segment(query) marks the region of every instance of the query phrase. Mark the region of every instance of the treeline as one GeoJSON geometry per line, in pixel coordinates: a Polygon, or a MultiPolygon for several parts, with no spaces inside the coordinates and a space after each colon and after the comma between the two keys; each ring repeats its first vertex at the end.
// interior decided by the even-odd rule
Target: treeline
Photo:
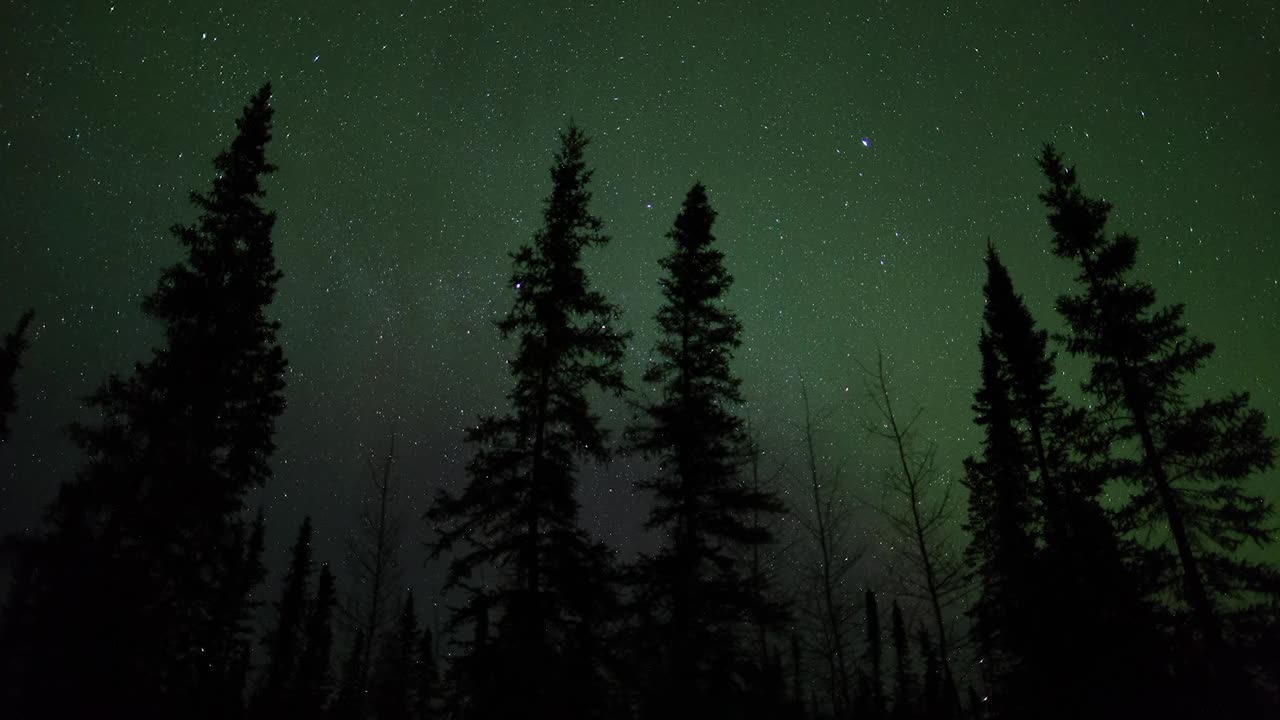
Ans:
{"type": "MultiPolygon", "coordinates": [[[[449,560],[445,588],[453,602],[441,639],[423,625],[397,559],[403,524],[395,501],[394,438],[382,462],[369,458],[370,489],[343,578],[312,556],[310,518],[300,526],[264,630],[255,624],[264,576],[264,514],[249,514],[245,494],[270,480],[276,418],[283,412],[286,362],[268,313],[279,279],[270,239],[276,216],[262,206],[273,111],[266,85],[242,112],[233,144],[216,158],[212,190],[192,195],[200,220],[173,228],[187,259],[165,270],[142,310],[164,328],[164,342],[126,376],[111,375],[87,401],[101,419],[71,428],[84,460],[46,512],[43,532],[6,541],[17,567],[0,628],[0,701],[8,717],[359,718],[773,718],[816,719],[1269,717],[1280,686],[1280,572],[1242,558],[1242,547],[1273,542],[1272,508],[1246,485],[1274,463],[1276,444],[1244,393],[1194,400],[1186,385],[1212,356],[1213,346],[1189,334],[1179,305],[1159,306],[1153,288],[1135,276],[1136,238],[1106,232],[1110,204],[1082,193],[1075,173],[1050,146],[1041,155],[1053,252],[1073,266],[1079,291],[1056,302],[1067,330],[1053,339],[1037,325],[994,246],[987,247],[984,318],[976,337],[982,372],[972,408],[984,442],[963,464],[964,508],[935,467],[932,447],[894,393],[882,358],[866,372],[869,399],[880,414],[869,426],[892,450],[881,511],[896,555],[879,595],[856,572],[861,552],[848,482],[815,452],[815,422],[803,387],[802,470],[768,467],[741,413],[744,397],[731,363],[743,327],[723,301],[733,282],[713,235],[716,213],[701,183],[688,190],[661,262],[659,334],[640,388],[628,387],[622,368],[628,340],[618,308],[590,283],[581,256],[610,240],[592,210],[586,136],[574,126],[562,135],[540,229],[512,254],[514,305],[496,327],[514,346],[505,408],[466,431],[473,451],[461,489],[437,492],[426,515],[433,556],[449,560]],[[581,526],[578,482],[583,467],[623,454],[647,457],[655,470],[636,486],[652,501],[644,526],[662,539],[657,550],[625,564],[581,526]],[[1074,407],[1057,392],[1054,346],[1088,361],[1084,407],[1074,407]],[[602,394],[624,398],[636,411],[623,432],[613,437],[597,411],[602,394]]],[[[0,352],[0,441],[17,400],[13,388],[32,315],[26,312],[0,352]]]]}

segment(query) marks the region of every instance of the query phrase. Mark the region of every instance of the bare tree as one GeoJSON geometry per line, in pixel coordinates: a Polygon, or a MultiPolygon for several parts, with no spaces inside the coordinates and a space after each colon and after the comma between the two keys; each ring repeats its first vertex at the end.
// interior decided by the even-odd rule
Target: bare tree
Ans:
{"type": "Polygon", "coordinates": [[[360,672],[362,688],[367,686],[373,651],[395,615],[402,576],[398,555],[402,542],[402,515],[397,507],[398,479],[394,472],[395,456],[395,431],[391,429],[386,455],[379,464],[373,451],[369,451],[366,460],[370,485],[363,498],[359,523],[346,540],[352,581],[341,612],[351,635],[364,638],[360,672]]]}
{"type": "Polygon", "coordinates": [[[868,422],[867,431],[893,443],[897,462],[885,474],[885,494],[889,497],[877,509],[887,522],[895,540],[892,544],[902,562],[889,564],[889,569],[903,594],[926,604],[937,636],[945,695],[952,711],[960,706],[951,664],[951,654],[955,649],[947,618],[950,610],[970,589],[961,554],[952,550],[951,533],[955,518],[950,483],[939,480],[935,468],[936,445],[930,442],[921,447],[915,428],[924,408],[916,408],[908,422],[901,422],[894,408],[883,353],[878,350],[875,372],[862,368],[868,377],[867,394],[879,413],[879,422],[868,422]]]}
{"type": "Polygon", "coordinates": [[[829,700],[834,717],[846,717],[852,708],[852,690],[853,658],[849,645],[857,627],[856,610],[850,579],[852,571],[864,552],[864,548],[855,546],[848,495],[839,483],[843,462],[826,476],[820,471],[814,441],[814,424],[806,388],[801,380],[801,394],[804,411],[803,437],[807,454],[807,468],[802,484],[811,502],[808,513],[797,513],[797,521],[811,543],[810,548],[816,555],[816,561],[804,558],[800,564],[809,586],[813,588],[812,601],[803,608],[814,630],[815,653],[825,660],[829,700]]]}
{"type": "MultiPolygon", "coordinates": [[[[777,572],[778,561],[790,552],[793,541],[784,541],[776,526],[785,517],[775,513],[762,513],[758,508],[751,511],[749,524],[753,532],[766,532],[779,540],[768,544],[755,543],[751,545],[747,571],[749,583],[765,601],[753,612],[752,627],[760,669],[768,667],[773,657],[769,642],[769,631],[777,627],[788,615],[785,609],[792,605],[790,594],[783,590],[778,581],[777,572]]],[[[761,448],[752,421],[746,420],[746,448],[747,462],[750,472],[749,484],[754,493],[781,494],[780,479],[785,469],[785,461],[762,474],[762,458],[765,453],[761,448]]]]}

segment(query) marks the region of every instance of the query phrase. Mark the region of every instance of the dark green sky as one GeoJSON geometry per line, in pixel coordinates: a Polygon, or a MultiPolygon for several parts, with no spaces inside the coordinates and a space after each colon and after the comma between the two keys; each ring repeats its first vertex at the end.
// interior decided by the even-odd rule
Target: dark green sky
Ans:
{"type": "MultiPolygon", "coordinates": [[[[185,194],[208,187],[211,157],[230,140],[236,111],[263,80],[275,82],[276,137],[268,152],[280,166],[266,201],[280,216],[275,239],[284,279],[276,307],[291,368],[274,483],[265,492],[275,548],[284,547],[303,512],[316,515],[322,558],[351,519],[363,448],[382,443],[391,417],[402,433],[402,466],[415,517],[428,484],[461,479],[463,427],[502,400],[507,354],[489,322],[510,306],[508,252],[535,231],[557,131],[572,117],[593,136],[595,208],[615,240],[589,259],[594,280],[625,310],[624,325],[635,332],[632,379],[652,342],[658,266],[679,201],[696,178],[708,185],[746,337],[737,366],[775,459],[794,452],[800,372],[830,419],[822,438],[827,454],[853,458],[847,480],[859,487],[878,478],[880,457],[857,426],[868,413],[857,368],[881,345],[892,359],[903,404],[922,403],[943,471],[952,479],[976,441],[969,408],[977,377],[983,246],[996,241],[1038,320],[1056,326],[1051,299],[1071,288],[1071,266],[1051,256],[1034,157],[1050,139],[1079,167],[1085,188],[1114,202],[1113,227],[1142,239],[1141,272],[1164,302],[1186,301],[1191,328],[1219,346],[1196,391],[1248,390],[1273,420],[1280,417],[1280,204],[1280,16],[1273,2],[609,2],[179,2],[18,0],[0,7],[0,325],[33,304],[38,316],[12,444],[0,451],[0,530],[27,528],[76,461],[60,430],[103,376],[143,356],[155,335],[137,306],[178,248],[165,229],[195,217],[185,194]]],[[[628,491],[638,467],[620,462],[584,487],[589,524],[623,547],[635,547],[642,502],[628,491]]],[[[1258,484],[1280,501],[1275,472],[1258,484]]],[[[1081,377],[1072,366],[1062,380],[1073,389],[1081,377]]]]}

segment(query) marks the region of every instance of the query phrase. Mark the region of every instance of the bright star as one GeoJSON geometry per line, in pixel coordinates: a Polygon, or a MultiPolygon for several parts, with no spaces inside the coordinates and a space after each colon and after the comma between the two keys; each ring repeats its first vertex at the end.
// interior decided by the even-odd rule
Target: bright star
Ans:
{"type": "Polygon", "coordinates": [[[865,137],[864,137],[860,140],[864,147],[870,147],[870,142],[869,138],[865,137]]]}

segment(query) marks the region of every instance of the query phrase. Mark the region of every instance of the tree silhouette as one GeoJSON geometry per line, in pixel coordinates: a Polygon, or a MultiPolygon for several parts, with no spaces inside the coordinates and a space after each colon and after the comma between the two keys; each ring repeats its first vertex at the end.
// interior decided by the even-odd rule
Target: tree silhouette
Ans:
{"type": "Polygon", "coordinates": [[[988,248],[985,323],[981,336],[982,383],[975,397],[976,421],[986,431],[982,457],[966,460],[966,482],[970,489],[969,530],[973,536],[968,553],[982,586],[973,614],[990,692],[989,710],[997,717],[1017,717],[1032,713],[1045,717],[1122,717],[1138,709],[1141,696],[1150,695],[1158,673],[1154,639],[1145,632],[1156,620],[1140,598],[1142,573],[1125,565],[1125,550],[1099,498],[1106,478],[1105,443],[1101,445],[1084,412],[1070,410],[1053,389],[1054,359],[1047,349],[1047,332],[1038,329],[993,246],[988,248]],[[1111,648],[1099,658],[1097,647],[1111,648]]]}
{"type": "MultiPolygon", "coordinates": [[[[1034,534],[1038,532],[1031,479],[1029,449],[1034,443],[1026,443],[1015,425],[1021,418],[1014,406],[1011,373],[1035,373],[1037,382],[1029,384],[1037,399],[1024,406],[1042,414],[1049,397],[1038,380],[1047,378],[1043,355],[1026,358],[1023,366],[1012,371],[998,351],[1024,347],[1011,340],[1006,319],[1022,308],[994,249],[988,245],[985,320],[979,342],[982,382],[975,394],[976,423],[984,430],[982,456],[966,458],[964,481],[970,492],[968,521],[964,527],[972,536],[966,555],[980,584],[980,592],[970,612],[988,675],[997,679],[996,701],[1011,718],[1027,714],[1042,689],[1022,677],[1040,640],[1035,631],[1037,613],[1043,610],[1036,590],[1042,583],[1034,534]]],[[[1033,421],[1034,433],[1044,426],[1033,421]]],[[[1034,444],[1042,452],[1043,444],[1034,444]]]]}
{"type": "Polygon", "coordinates": [[[885,704],[882,669],[883,650],[877,599],[874,591],[869,589],[865,593],[865,598],[867,657],[869,669],[868,687],[869,693],[867,700],[869,715],[877,719],[885,715],[885,704]]]}
{"type": "Polygon", "coordinates": [[[263,717],[277,716],[296,703],[296,676],[300,650],[304,647],[309,587],[312,565],[311,539],[312,529],[310,517],[306,517],[299,528],[297,539],[291,550],[289,566],[284,577],[280,599],[276,602],[274,623],[264,640],[267,652],[267,661],[257,702],[258,714],[263,717]]]}
{"type": "Polygon", "coordinates": [[[773,540],[765,526],[751,520],[755,513],[779,513],[784,509],[777,497],[751,487],[739,476],[749,443],[735,409],[741,403],[740,382],[728,366],[739,343],[740,323],[721,303],[732,282],[711,230],[716,216],[700,183],[691,188],[668,236],[675,248],[659,262],[666,273],[660,282],[665,302],[656,315],[661,335],[644,380],[661,388],[661,398],[645,406],[642,419],[628,431],[634,448],[660,462],[656,475],[635,484],[655,497],[645,527],[662,531],[665,543],[655,555],[638,561],[639,592],[653,614],[659,667],[648,701],[648,712],[655,716],[701,717],[707,712],[742,713],[735,708],[734,676],[750,671],[752,655],[740,646],[739,627],[768,602],[751,583],[741,558],[744,550],[773,540]]]}
{"type": "Polygon", "coordinates": [[[376,462],[372,451],[365,457],[371,488],[362,496],[359,523],[346,539],[348,564],[352,581],[341,610],[345,627],[364,639],[358,667],[351,668],[359,676],[349,678],[344,674],[343,683],[358,680],[359,690],[348,693],[346,699],[361,706],[352,711],[361,715],[370,675],[373,669],[374,651],[395,618],[393,603],[402,579],[399,551],[403,543],[403,519],[398,505],[399,481],[395,472],[396,456],[396,434],[394,428],[389,433],[387,451],[381,463],[376,462]]]}
{"type": "Polygon", "coordinates": [[[15,384],[16,371],[21,368],[22,356],[29,344],[26,335],[29,326],[34,316],[34,310],[28,309],[20,317],[13,331],[6,334],[3,345],[0,349],[0,444],[7,442],[10,435],[9,418],[17,408],[17,396],[15,384]]]}
{"type": "Polygon", "coordinates": [[[894,720],[905,720],[913,716],[917,691],[916,680],[913,670],[906,627],[898,601],[895,599],[892,605],[892,637],[895,661],[894,698],[891,716],[894,720]]]}
{"type": "Polygon", "coordinates": [[[365,650],[367,642],[362,631],[357,630],[342,666],[340,681],[332,703],[329,708],[330,714],[336,720],[357,720],[362,717],[362,709],[364,705],[364,694],[366,683],[365,660],[365,650]]]}
{"type": "Polygon", "coordinates": [[[417,646],[415,679],[414,714],[415,720],[431,720],[439,716],[441,696],[440,680],[433,636],[430,628],[423,628],[417,646]]]}
{"type": "Polygon", "coordinates": [[[333,687],[332,665],[333,629],[333,615],[336,604],[336,590],[335,581],[328,564],[324,563],[320,568],[315,594],[309,605],[304,630],[302,651],[297,663],[295,686],[295,712],[301,717],[319,717],[326,706],[333,687]]]}
{"type": "Polygon", "coordinates": [[[221,713],[240,699],[232,696],[243,661],[243,615],[254,564],[247,561],[243,494],[270,479],[275,418],[282,413],[285,361],[276,339],[278,324],[265,316],[281,274],[275,267],[271,234],[276,217],[262,208],[262,178],[275,170],[263,153],[271,137],[270,85],[259,90],[236,123],[238,132],[230,147],[217,156],[211,192],[190,196],[202,214],[195,226],[175,225],[172,232],[186,249],[186,259],[164,271],[156,289],[143,301],[143,312],[163,325],[163,343],[127,377],[111,376],[87,402],[102,415],[101,423],[75,426],[72,433],[86,458],[75,479],[64,484],[47,514],[49,530],[28,556],[41,567],[25,594],[30,600],[22,651],[21,694],[33,699],[43,715],[67,717],[148,713],[195,718],[221,713]],[[81,603],[85,593],[92,593],[93,604],[81,603]]]}
{"type": "MultiPolygon", "coordinates": [[[[937,681],[939,707],[949,716],[959,710],[960,702],[951,667],[952,646],[947,618],[952,606],[961,600],[969,589],[964,567],[950,547],[950,527],[954,513],[949,483],[940,495],[935,492],[934,447],[930,445],[922,450],[916,446],[914,426],[922,411],[918,409],[908,421],[902,422],[895,411],[883,354],[878,352],[876,369],[867,391],[881,418],[877,424],[868,424],[869,433],[893,442],[897,465],[887,473],[887,490],[895,504],[879,508],[902,551],[905,570],[893,570],[905,593],[926,603],[937,637],[937,652],[926,653],[936,664],[939,675],[925,677],[926,696],[931,682],[937,681]]],[[[924,631],[922,644],[928,637],[924,631]]]]}
{"type": "Polygon", "coordinates": [[[802,574],[810,591],[801,608],[812,627],[816,654],[825,663],[825,684],[831,713],[839,718],[849,713],[853,705],[853,659],[850,646],[856,627],[856,611],[852,588],[852,573],[863,554],[863,548],[853,546],[851,512],[847,493],[841,481],[842,466],[827,474],[820,471],[815,445],[815,429],[806,386],[801,380],[801,396],[804,418],[802,430],[807,462],[807,477],[803,491],[810,501],[809,512],[794,514],[795,518],[810,540],[816,556],[803,564],[809,570],[802,574]]]}
{"type": "Polygon", "coordinates": [[[575,125],[564,134],[551,173],[554,187],[544,206],[542,228],[513,254],[515,306],[497,325],[503,337],[518,339],[518,351],[509,365],[514,381],[506,414],[482,417],[466,437],[476,451],[468,467],[468,483],[460,494],[439,491],[427,516],[439,535],[433,549],[436,555],[462,545],[451,561],[446,585],[466,591],[467,599],[450,620],[452,627],[476,622],[481,610],[498,609],[496,648],[514,667],[502,699],[515,712],[570,717],[593,714],[590,702],[572,702],[572,698],[592,695],[602,665],[591,660],[600,650],[593,636],[615,601],[608,583],[610,555],[580,527],[577,471],[580,460],[607,460],[607,435],[586,394],[590,387],[619,394],[625,389],[621,367],[626,335],[616,330],[620,312],[590,285],[581,264],[583,250],[607,244],[601,221],[589,211],[591,174],[582,157],[589,140],[575,125]],[[473,573],[486,566],[501,575],[488,591],[473,583],[473,573]]]}
{"type": "Polygon", "coordinates": [[[373,681],[375,697],[374,704],[378,720],[410,720],[416,707],[415,694],[417,685],[418,645],[420,637],[412,591],[406,594],[404,604],[394,633],[389,633],[383,642],[373,681]]]}
{"type": "Polygon", "coordinates": [[[1210,677],[1235,674],[1223,650],[1232,619],[1258,602],[1273,602],[1280,584],[1274,568],[1244,559],[1237,552],[1244,544],[1270,545],[1272,508],[1264,498],[1247,492],[1245,481],[1274,464],[1276,440],[1266,435],[1264,414],[1249,407],[1245,392],[1195,403],[1185,384],[1210,359],[1215,346],[1188,334],[1181,304],[1157,308],[1154,288],[1133,276],[1139,241],[1128,234],[1111,235],[1104,230],[1112,206],[1107,201],[1082,194],[1075,171],[1066,167],[1053,146],[1046,146],[1039,161],[1049,185],[1040,197],[1049,210],[1054,253],[1077,264],[1082,292],[1058,298],[1058,309],[1067,322],[1066,347],[1071,353],[1089,358],[1092,364],[1084,389],[1096,400],[1096,418],[1111,444],[1121,451],[1111,469],[1134,489],[1120,517],[1125,527],[1168,539],[1153,549],[1167,570],[1163,576],[1189,616],[1189,623],[1210,677]]]}

